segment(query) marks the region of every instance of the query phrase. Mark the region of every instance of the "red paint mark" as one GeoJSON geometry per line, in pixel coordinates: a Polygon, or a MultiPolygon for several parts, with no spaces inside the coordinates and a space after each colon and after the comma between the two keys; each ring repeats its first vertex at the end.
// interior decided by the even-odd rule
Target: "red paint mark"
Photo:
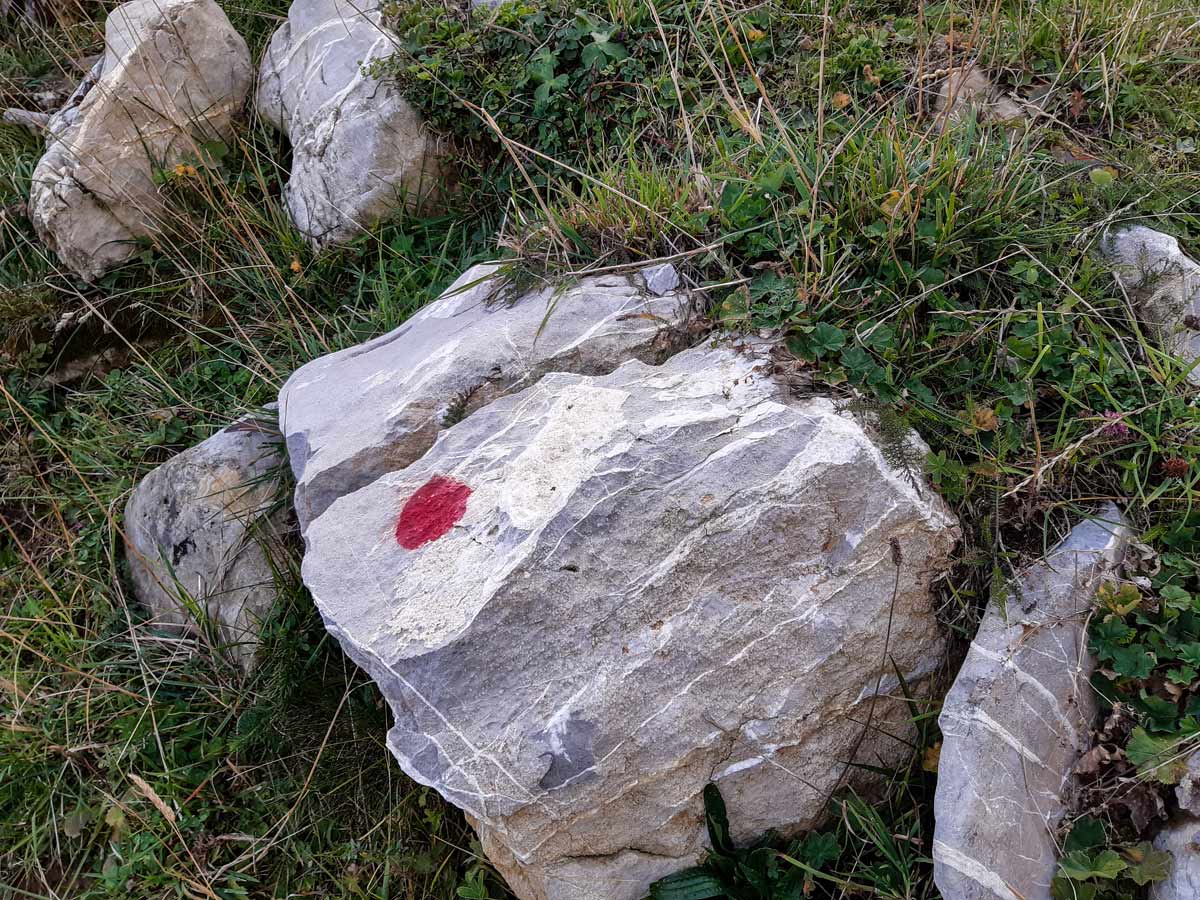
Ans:
{"type": "Polygon", "coordinates": [[[468,498],[472,492],[469,486],[451,478],[436,475],[411,495],[402,508],[396,526],[396,538],[401,547],[408,550],[414,550],[445,535],[464,515],[468,498]]]}

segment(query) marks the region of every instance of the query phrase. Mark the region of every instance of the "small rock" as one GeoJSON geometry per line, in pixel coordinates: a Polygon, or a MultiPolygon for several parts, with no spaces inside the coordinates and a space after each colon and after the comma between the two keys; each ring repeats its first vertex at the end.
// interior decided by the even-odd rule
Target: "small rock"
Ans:
{"type": "Polygon", "coordinates": [[[422,459],[334,502],[309,528],[303,574],[330,632],[379,685],[395,716],[387,744],[408,774],[466,810],[487,852],[522,900],[638,900],[656,878],[694,863],[706,852],[702,789],[715,780],[728,803],[735,840],[746,841],[773,827],[790,834],[816,823],[841,776],[860,789],[872,776],[847,762],[888,766],[909,755],[910,711],[898,695],[897,669],[918,692],[943,661],[944,642],[933,607],[929,583],[945,571],[958,534],[955,518],[919,478],[891,467],[865,428],[825,398],[800,399],[771,376],[766,355],[702,345],[655,367],[631,360],[607,376],[548,373],[530,388],[491,403],[443,433],[422,459]]]}
{"type": "Polygon", "coordinates": [[[640,272],[646,288],[649,292],[658,296],[662,296],[677,289],[680,283],[680,277],[675,267],[668,263],[642,268],[640,272]]]}
{"type": "Polygon", "coordinates": [[[285,23],[274,33],[261,64],[257,103],[260,114],[289,137],[292,145],[292,170],[283,195],[295,226],[317,247],[350,239],[407,205],[414,208],[437,191],[437,142],[426,130],[418,113],[389,81],[364,73],[363,68],[396,52],[398,37],[384,26],[379,2],[354,3],[348,0],[294,0],[285,23]]]}
{"type": "Polygon", "coordinates": [[[997,88],[980,68],[973,65],[954,69],[940,85],[934,103],[935,113],[957,120],[965,117],[972,109],[976,110],[981,119],[1004,123],[1023,120],[1026,114],[1020,105],[997,88]]]}
{"type": "Polygon", "coordinates": [[[1172,856],[1172,872],[1165,881],[1151,883],[1147,900],[1195,900],[1200,897],[1200,819],[1185,815],[1181,815],[1156,837],[1154,844],[1157,849],[1169,852],[1172,856]]]}
{"type": "Polygon", "coordinates": [[[442,296],[392,332],[361,345],[309,362],[290,377],[280,394],[281,422],[297,484],[295,503],[302,530],[334,500],[418,459],[433,443],[440,430],[498,396],[527,386],[549,371],[605,374],[630,358],[655,360],[666,329],[688,321],[688,297],[674,293],[648,299],[631,279],[621,276],[586,278],[567,290],[533,289],[514,299],[496,296],[507,285],[493,263],[468,269],[442,296]]]}
{"type": "Polygon", "coordinates": [[[287,531],[287,506],[277,503],[278,474],[283,462],[278,431],[257,417],[246,417],[148,473],[135,489],[125,509],[125,543],[136,595],[161,624],[195,626],[194,606],[204,610],[208,620],[219,627],[219,637],[245,667],[252,661],[262,619],[268,614],[276,596],[276,583],[269,549],[287,531]]]}
{"type": "Polygon", "coordinates": [[[1048,900],[1058,861],[1053,834],[1065,811],[1075,763],[1088,749],[1096,705],[1089,681],[1094,663],[1086,649],[1086,618],[1099,585],[1121,560],[1130,534],[1119,511],[1111,503],[1094,518],[1077,525],[1044,561],[1024,571],[1002,602],[993,598],[938,719],[944,736],[935,797],[934,880],[945,900],[1048,900]]]}
{"type": "MultiPolygon", "coordinates": [[[[1176,237],[1139,225],[1107,231],[1101,242],[1101,250],[1113,265],[1116,278],[1135,303],[1157,340],[1167,352],[1189,364],[1200,360],[1200,266],[1183,252],[1176,237]]],[[[1194,366],[1187,377],[1192,384],[1200,385],[1200,366],[1194,366]]]]}
{"type": "Polygon", "coordinates": [[[138,251],[137,240],[158,235],[165,206],[155,180],[155,170],[193,158],[202,142],[232,140],[235,122],[251,87],[252,69],[247,47],[214,0],[132,0],[113,9],[105,24],[105,54],[48,124],[47,150],[33,173],[29,216],[42,239],[81,278],[90,282],[138,251]]]}

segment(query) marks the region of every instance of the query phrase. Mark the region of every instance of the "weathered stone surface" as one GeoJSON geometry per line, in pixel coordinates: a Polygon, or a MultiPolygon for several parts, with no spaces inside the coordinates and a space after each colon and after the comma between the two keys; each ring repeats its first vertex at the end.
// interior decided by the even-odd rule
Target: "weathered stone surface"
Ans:
{"type": "Polygon", "coordinates": [[[405,467],[422,455],[433,443],[440,429],[498,396],[527,386],[548,371],[604,374],[631,357],[652,361],[667,327],[685,322],[688,312],[686,295],[673,293],[647,298],[632,279],[620,276],[586,278],[566,291],[533,290],[513,301],[495,296],[505,283],[494,263],[468,269],[441,297],[393,331],[361,345],[317,359],[293,373],[280,394],[281,422],[297,484],[295,503],[302,530],[336,498],[364,486],[386,472],[405,467]]]}
{"type": "Polygon", "coordinates": [[[984,71],[976,66],[966,66],[954,70],[940,83],[934,105],[935,111],[940,115],[955,119],[963,118],[973,110],[984,120],[1005,123],[1017,122],[1023,119],[1025,114],[1021,106],[996,87],[984,71]]]}
{"type": "Polygon", "coordinates": [[[679,287],[680,281],[679,273],[673,265],[668,263],[645,267],[639,271],[647,290],[651,293],[660,296],[673,291],[679,287]]]}
{"type": "Polygon", "coordinates": [[[420,116],[391,83],[364,73],[363,67],[395,52],[399,39],[383,26],[379,3],[344,0],[294,0],[286,22],[274,33],[261,64],[257,101],[258,112],[289,137],[293,150],[292,169],[283,194],[295,226],[317,247],[351,238],[408,204],[411,208],[434,193],[438,175],[436,139],[425,131],[420,116]]]}
{"type": "Polygon", "coordinates": [[[124,527],[127,556],[137,597],[164,625],[195,626],[195,609],[202,610],[210,622],[219,627],[219,637],[243,664],[251,662],[261,623],[276,598],[276,582],[268,549],[277,544],[289,521],[287,511],[276,504],[279,468],[284,465],[278,431],[256,417],[246,417],[153,470],[141,481],[127,502],[124,527]]]}
{"type": "Polygon", "coordinates": [[[1053,832],[1065,811],[1072,770],[1079,755],[1088,749],[1096,707],[1089,680],[1094,664],[1086,649],[1086,617],[1100,583],[1122,558],[1129,534],[1120,513],[1111,503],[1095,517],[1076,526],[1044,561],[1026,570],[1001,601],[991,601],[938,720],[944,736],[935,799],[934,876],[944,900],[1047,900],[1057,861],[1053,832]]]}
{"type": "MultiPolygon", "coordinates": [[[[1189,363],[1200,361],[1200,265],[1184,253],[1175,237],[1140,225],[1106,232],[1100,247],[1113,266],[1118,282],[1127,291],[1153,332],[1155,338],[1167,352],[1189,363]]],[[[1200,385],[1200,365],[1190,371],[1188,378],[1194,384],[1200,385]]]]}
{"type": "Polygon", "coordinates": [[[213,0],[132,0],[113,9],[105,24],[106,53],[50,122],[47,149],[34,171],[29,214],[40,236],[82,279],[93,280],[137,251],[135,240],[158,234],[164,205],[154,180],[154,171],[197,156],[202,142],[232,139],[234,120],[243,107],[251,85],[252,69],[247,46],[213,0]]]}
{"type": "MultiPolygon", "coordinates": [[[[656,878],[697,861],[704,848],[702,789],[714,779],[726,797],[737,839],[810,825],[819,816],[869,718],[899,735],[909,714],[889,673],[875,703],[880,666],[917,684],[942,662],[943,640],[931,607],[930,581],[944,571],[958,532],[953,515],[919,480],[890,467],[865,429],[824,398],[799,399],[767,373],[766,356],[706,345],[679,354],[657,368],[632,360],[606,376],[549,373],[530,388],[492,402],[445,432],[420,460],[336,501],[309,526],[303,574],[330,631],[379,684],[395,715],[387,742],[406,772],[468,811],[488,853],[524,900],[636,900],[656,878]]],[[[872,728],[857,761],[894,762],[909,749],[872,728]]]]}
{"type": "Polygon", "coordinates": [[[1170,852],[1173,860],[1171,874],[1166,880],[1152,884],[1148,893],[1148,900],[1195,900],[1200,897],[1200,819],[1181,814],[1166,828],[1159,835],[1154,842],[1157,849],[1170,852]]]}

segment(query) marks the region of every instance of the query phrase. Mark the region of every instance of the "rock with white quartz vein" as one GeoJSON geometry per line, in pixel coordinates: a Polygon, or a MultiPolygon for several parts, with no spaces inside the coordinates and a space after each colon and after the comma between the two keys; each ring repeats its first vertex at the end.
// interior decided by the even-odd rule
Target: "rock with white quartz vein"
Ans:
{"type": "Polygon", "coordinates": [[[438,172],[436,139],[426,131],[418,113],[389,81],[363,71],[371,63],[395,54],[399,38],[382,24],[381,4],[374,0],[295,0],[283,25],[274,33],[261,64],[257,103],[258,112],[288,136],[292,145],[292,169],[283,194],[295,226],[317,247],[347,240],[406,206],[413,208],[436,192],[438,172]]]}
{"type": "Polygon", "coordinates": [[[527,386],[549,371],[602,374],[631,358],[655,361],[671,328],[685,324],[689,314],[688,295],[675,292],[649,297],[631,277],[615,276],[586,278],[566,290],[532,289],[517,297],[497,296],[506,284],[496,264],[484,264],[466,271],[443,295],[392,332],[358,346],[317,359],[295,372],[280,393],[281,422],[297,484],[295,503],[302,529],[335,499],[417,459],[431,446],[439,431],[498,396],[527,386]]]}
{"type": "Polygon", "coordinates": [[[151,238],[161,231],[166,208],[155,180],[155,170],[200,157],[204,142],[231,140],[251,85],[252,68],[247,47],[214,0],[132,0],[112,9],[105,23],[105,55],[48,124],[47,150],[33,173],[28,213],[41,238],[81,277],[90,282],[138,251],[138,240],[151,238]]]}
{"type": "Polygon", "coordinates": [[[1078,524],[1044,561],[1024,571],[1002,601],[992,600],[938,719],[944,736],[935,798],[934,877],[944,900],[1048,900],[1057,862],[1053,832],[1065,812],[1073,769],[1078,757],[1088,749],[1096,707],[1089,680],[1094,664],[1086,649],[1086,620],[1097,588],[1121,559],[1129,535],[1120,513],[1111,503],[1093,519],[1078,524]]]}
{"type": "MultiPolygon", "coordinates": [[[[1176,238],[1142,225],[1108,231],[1101,242],[1102,250],[1113,265],[1116,277],[1138,306],[1138,310],[1166,351],[1190,364],[1200,361],[1200,265],[1185,254],[1176,238]]],[[[1192,368],[1188,377],[1193,384],[1200,385],[1200,364],[1192,368]]]]}
{"type": "MultiPolygon", "coordinates": [[[[658,367],[631,360],[607,376],[549,373],[530,388],[494,401],[445,432],[420,460],[336,501],[309,526],[303,574],[330,631],[379,684],[395,715],[388,744],[406,772],[464,809],[479,830],[484,847],[522,900],[637,900],[653,880],[697,861],[705,850],[702,790],[713,779],[725,795],[738,841],[775,827],[789,833],[817,820],[870,716],[873,723],[856,761],[887,765],[911,752],[896,740],[910,714],[899,697],[893,665],[916,686],[943,661],[943,639],[931,606],[930,581],[944,572],[958,532],[954,517],[917,477],[891,468],[867,429],[823,398],[799,399],[773,379],[757,354],[707,345],[678,354],[658,367]],[[874,701],[893,609],[881,699],[874,701]]],[[[863,771],[850,769],[850,782],[862,786],[863,771]]]]}

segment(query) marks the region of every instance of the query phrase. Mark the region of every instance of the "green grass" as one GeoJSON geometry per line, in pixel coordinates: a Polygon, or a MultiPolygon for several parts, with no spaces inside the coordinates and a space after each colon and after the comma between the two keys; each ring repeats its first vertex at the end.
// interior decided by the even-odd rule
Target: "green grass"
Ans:
{"type": "MultiPolygon", "coordinates": [[[[0,894],[41,897],[502,897],[459,814],[405,778],[382,745],[388,719],[378,694],[326,635],[297,575],[298,547],[279,562],[280,595],[253,676],[245,676],[200,644],[155,632],[131,596],[121,548],[121,513],[131,487],[150,469],[269,399],[298,364],[396,327],[474,261],[507,253],[527,278],[572,278],[583,272],[670,257],[703,292],[716,327],[776,332],[791,352],[781,365],[798,385],[832,393],[874,417],[888,448],[939,486],[965,522],[959,562],[940,599],[949,633],[968,639],[991,589],[1051,544],[1071,515],[1107,497],[1119,501],[1163,564],[1136,607],[1097,618],[1097,651],[1131,666],[1098,685],[1105,698],[1133,704],[1152,774],[1166,745],[1188,740],[1195,677],[1186,673],[1196,622],[1200,416],[1183,367],[1148,340],[1093,248],[1105,226],[1138,220],[1171,232],[1200,257],[1200,9],[1168,0],[1082,0],[972,7],[780,0],[765,6],[614,0],[573,5],[513,5],[468,16],[429,2],[399,4],[391,11],[402,37],[395,58],[381,68],[456,146],[458,189],[437,217],[404,219],[318,257],[289,226],[279,202],[287,142],[252,119],[225,156],[193,175],[165,173],[162,188],[177,211],[173,231],[91,287],[73,278],[40,246],[20,208],[41,144],[33,134],[0,125],[0,472],[0,894]],[[1038,102],[1020,130],[968,119],[952,125],[932,117],[929,74],[977,57],[1002,85],[1038,102]],[[934,450],[927,461],[905,457],[897,437],[914,426],[934,450]],[[1192,678],[1177,697],[1165,686],[1192,678]]],[[[754,858],[774,874],[732,883],[730,897],[784,897],[796,885],[817,897],[934,898],[929,857],[937,705],[914,703],[914,765],[885,775],[880,797],[837,799],[822,844],[774,845],[754,858]]],[[[51,26],[14,25],[0,45],[0,103],[21,106],[60,74],[64,58],[98,50],[98,4],[51,26]]],[[[226,6],[257,54],[285,5],[257,2],[226,6]]],[[[1106,840],[1120,847],[1140,839],[1100,778],[1091,795],[1106,840]]]]}

